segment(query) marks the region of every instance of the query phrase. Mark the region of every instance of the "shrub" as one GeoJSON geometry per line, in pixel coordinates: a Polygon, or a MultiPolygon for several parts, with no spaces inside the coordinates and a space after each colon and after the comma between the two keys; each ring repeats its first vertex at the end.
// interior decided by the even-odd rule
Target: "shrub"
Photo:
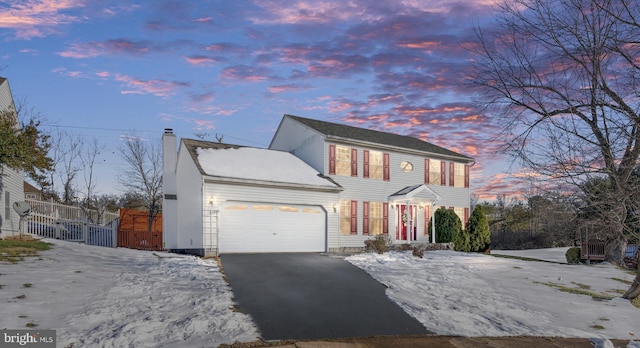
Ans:
{"type": "MultiPolygon", "coordinates": [[[[443,207],[436,210],[434,214],[435,219],[436,223],[435,225],[436,243],[448,243],[453,242],[455,237],[458,232],[462,230],[462,225],[460,220],[453,210],[448,209],[443,207]]],[[[433,221],[430,221],[429,226],[430,231],[433,221]]]]}
{"type": "Polygon", "coordinates": [[[477,204],[467,222],[466,229],[468,231],[470,242],[470,251],[486,251],[491,241],[491,233],[487,219],[480,205],[477,204]]]}
{"type": "Polygon", "coordinates": [[[374,251],[380,254],[388,251],[391,244],[391,240],[388,236],[382,235],[378,235],[373,239],[365,240],[365,251],[374,251]]]}
{"type": "Polygon", "coordinates": [[[580,263],[581,257],[581,249],[578,247],[573,247],[568,249],[565,255],[566,257],[567,263],[572,264],[576,264],[580,263]]]}
{"type": "Polygon", "coordinates": [[[421,258],[423,258],[423,254],[424,255],[422,250],[416,247],[413,247],[413,252],[412,250],[413,256],[415,256],[421,258]]]}
{"type": "Polygon", "coordinates": [[[470,245],[470,238],[468,232],[465,230],[460,229],[460,230],[456,232],[453,242],[454,242],[454,250],[459,251],[468,252],[471,250],[470,245]]]}

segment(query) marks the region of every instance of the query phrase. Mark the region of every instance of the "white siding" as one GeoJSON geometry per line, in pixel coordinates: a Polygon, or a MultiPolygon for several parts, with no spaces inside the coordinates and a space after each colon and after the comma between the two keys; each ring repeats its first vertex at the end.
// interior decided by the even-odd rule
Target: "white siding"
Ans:
{"type": "Polygon", "coordinates": [[[178,155],[176,180],[177,194],[177,229],[174,235],[169,236],[166,240],[168,244],[166,248],[170,248],[169,243],[173,244],[178,249],[201,249],[203,246],[203,221],[202,178],[200,173],[187,150],[182,145],[178,155]]]}
{"type": "MultiPolygon", "coordinates": [[[[0,215],[2,218],[2,225],[0,228],[1,234],[14,234],[18,233],[19,227],[19,215],[14,211],[12,206],[15,201],[24,201],[24,180],[22,171],[16,171],[4,166],[4,168],[0,168],[0,174],[5,174],[2,178],[3,188],[0,192],[0,215]]],[[[0,79],[0,111],[2,111],[15,108],[8,80],[4,79],[0,79]]]]}
{"type": "Polygon", "coordinates": [[[318,132],[298,122],[284,117],[270,145],[270,149],[286,151],[290,152],[321,173],[324,173],[324,136],[318,132]]]}
{"type": "MultiPolygon", "coordinates": [[[[403,153],[346,144],[337,144],[357,149],[358,177],[332,175],[328,175],[345,189],[340,194],[340,200],[358,200],[357,211],[358,235],[340,235],[338,230],[339,247],[363,247],[365,240],[373,237],[363,234],[362,230],[363,216],[363,201],[376,202],[387,202],[390,195],[406,187],[424,183],[424,175],[425,157],[412,154],[403,153]],[[390,180],[363,178],[364,149],[389,153],[390,180]],[[413,170],[408,173],[402,171],[399,166],[404,160],[413,163],[413,170]]],[[[448,186],[449,172],[449,166],[447,162],[446,171],[447,186],[431,185],[428,186],[442,198],[436,206],[455,207],[469,207],[470,199],[470,188],[456,188],[448,186]]],[[[427,238],[424,234],[424,210],[418,210],[417,229],[418,240],[426,242],[427,238]]],[[[389,236],[394,240],[397,219],[395,210],[389,206],[389,236]]],[[[323,173],[329,173],[329,143],[324,146],[325,156],[323,173]]]]}
{"type": "Polygon", "coordinates": [[[21,172],[16,171],[6,167],[0,170],[4,172],[4,176],[1,178],[4,186],[0,196],[0,215],[2,218],[2,225],[1,229],[2,235],[8,235],[17,234],[19,231],[19,215],[14,210],[12,206],[15,201],[24,201],[24,180],[21,172]]]}
{"type": "MultiPolygon", "coordinates": [[[[239,185],[210,182],[205,182],[203,198],[202,204],[208,209],[210,200],[214,202],[215,207],[223,207],[227,201],[262,202],[276,204],[288,204],[311,205],[322,207],[327,213],[327,225],[330,232],[327,236],[327,242],[328,248],[337,248],[337,234],[338,214],[333,211],[333,206],[338,203],[338,193],[279,188],[239,185]]],[[[224,215],[221,213],[219,224],[223,224],[224,215]]],[[[221,235],[225,231],[220,231],[221,235]]]]}

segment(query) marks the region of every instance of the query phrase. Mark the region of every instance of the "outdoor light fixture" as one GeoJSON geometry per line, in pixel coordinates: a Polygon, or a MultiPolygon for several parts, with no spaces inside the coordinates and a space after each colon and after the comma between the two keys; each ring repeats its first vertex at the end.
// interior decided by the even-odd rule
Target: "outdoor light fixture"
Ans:
{"type": "Polygon", "coordinates": [[[338,208],[338,204],[336,203],[334,203],[332,207],[333,207],[333,209],[334,213],[336,213],[338,208]]]}
{"type": "Polygon", "coordinates": [[[212,195],[209,200],[209,204],[213,206],[215,202],[215,199],[212,195]]]}

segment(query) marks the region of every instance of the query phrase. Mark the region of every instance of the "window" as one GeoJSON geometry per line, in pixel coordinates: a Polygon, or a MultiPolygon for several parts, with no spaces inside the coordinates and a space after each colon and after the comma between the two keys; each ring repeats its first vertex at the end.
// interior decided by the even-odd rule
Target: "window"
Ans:
{"type": "Polygon", "coordinates": [[[357,176],[357,149],[344,146],[330,144],[329,147],[329,174],[332,174],[348,176],[357,176]]]}
{"type": "Polygon", "coordinates": [[[287,206],[279,206],[279,210],[282,212],[298,212],[298,208],[297,207],[287,206]]]}
{"type": "Polygon", "coordinates": [[[428,184],[438,185],[442,184],[441,177],[441,162],[443,161],[431,159],[428,161],[429,165],[429,178],[428,184]]]}
{"type": "Polygon", "coordinates": [[[252,208],[253,210],[258,211],[269,211],[273,210],[273,206],[271,205],[254,205],[252,208]]]}
{"type": "Polygon", "coordinates": [[[224,208],[227,210],[247,210],[247,205],[234,205],[224,208]]]}
{"type": "Polygon", "coordinates": [[[383,226],[383,216],[384,218],[383,209],[383,202],[369,202],[369,235],[379,235],[384,233],[383,226]]]}
{"type": "Polygon", "coordinates": [[[453,186],[456,187],[465,187],[465,165],[460,163],[454,163],[454,177],[453,186]]]}
{"type": "Polygon", "coordinates": [[[366,178],[383,179],[384,168],[384,164],[383,160],[384,158],[384,154],[378,151],[374,151],[364,150],[364,165],[363,176],[366,178]]]}
{"type": "Polygon", "coordinates": [[[400,167],[402,171],[408,173],[412,171],[413,169],[413,165],[412,163],[407,161],[403,161],[402,163],[401,161],[400,167]]]}
{"type": "Polygon", "coordinates": [[[346,235],[357,234],[357,201],[341,200],[340,203],[340,235],[346,235]]]}
{"type": "Polygon", "coordinates": [[[36,200],[37,198],[37,194],[31,193],[27,193],[26,195],[25,193],[25,197],[28,199],[31,199],[36,200]]]}
{"type": "Polygon", "coordinates": [[[5,222],[11,221],[11,208],[10,191],[5,191],[5,222]]]}

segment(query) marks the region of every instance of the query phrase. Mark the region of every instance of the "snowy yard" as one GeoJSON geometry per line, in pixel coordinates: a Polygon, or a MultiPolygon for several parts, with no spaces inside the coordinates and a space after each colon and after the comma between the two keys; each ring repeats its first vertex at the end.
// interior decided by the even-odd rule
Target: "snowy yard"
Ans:
{"type": "MultiPolygon", "coordinates": [[[[0,328],[17,329],[32,323],[38,328],[57,330],[59,346],[142,347],[210,347],[225,343],[254,341],[260,334],[249,316],[232,311],[232,293],[222,276],[215,261],[180,255],[88,246],[46,239],[55,245],[50,249],[16,264],[0,263],[0,302],[2,309],[0,328]]],[[[472,336],[499,336],[522,335],[631,339],[640,338],[640,311],[612,290],[625,290],[634,276],[609,265],[567,265],[500,258],[487,255],[437,251],[426,253],[422,260],[410,253],[364,254],[347,257],[348,261],[360,267],[388,286],[387,294],[428,329],[438,334],[472,336]],[[619,298],[597,301],[588,296],[563,292],[547,285],[551,283],[571,287],[589,287],[589,291],[608,293],[619,298]]],[[[563,250],[542,250],[537,253],[542,257],[561,261],[557,255],[563,250]]],[[[526,257],[536,257],[535,252],[529,251],[526,257]]]]}
{"type": "MultiPolygon", "coordinates": [[[[350,256],[346,260],[366,271],[379,281],[388,286],[387,295],[418,320],[430,331],[444,335],[481,336],[512,336],[516,335],[629,339],[640,338],[640,310],[621,298],[619,292],[627,289],[634,276],[608,264],[592,265],[573,265],[500,258],[488,255],[447,251],[424,252],[424,259],[416,258],[409,251],[381,254],[365,254],[350,256]],[[564,292],[548,285],[564,286],[617,296],[609,300],[595,300],[590,296],[564,292]]],[[[557,254],[563,254],[564,249],[557,250],[542,249],[538,258],[553,261],[563,261],[557,254]]],[[[536,258],[536,252],[532,250],[520,252],[503,252],[507,254],[536,258]]]]}
{"type": "Polygon", "coordinates": [[[124,249],[103,248],[53,240],[44,240],[54,244],[51,250],[40,252],[40,257],[30,257],[16,264],[0,263],[0,302],[1,306],[0,329],[19,329],[30,323],[36,324],[38,329],[57,329],[58,347],[65,347],[71,343],[78,347],[214,347],[222,343],[253,341],[260,335],[251,319],[246,315],[232,311],[232,295],[230,287],[224,282],[215,260],[203,260],[195,257],[124,249]]]}

